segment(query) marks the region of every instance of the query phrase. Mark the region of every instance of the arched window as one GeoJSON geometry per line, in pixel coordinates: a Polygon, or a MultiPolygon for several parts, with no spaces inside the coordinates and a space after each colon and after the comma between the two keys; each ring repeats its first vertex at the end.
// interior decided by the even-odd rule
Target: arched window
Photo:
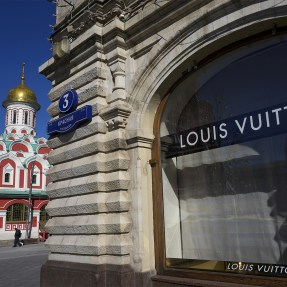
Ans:
{"type": "Polygon", "coordinates": [[[32,184],[36,184],[37,182],[37,174],[33,174],[32,179],[32,184]]]}
{"type": "Polygon", "coordinates": [[[8,207],[6,215],[6,219],[7,223],[16,222],[21,222],[26,221],[27,215],[27,206],[23,204],[19,203],[17,203],[8,207]]]}
{"type": "Polygon", "coordinates": [[[41,171],[38,166],[35,165],[37,164],[35,164],[33,172],[32,178],[29,180],[29,185],[31,181],[30,180],[32,180],[32,185],[36,187],[39,187],[41,184],[41,171]]]}
{"type": "Polygon", "coordinates": [[[11,178],[10,173],[5,173],[5,180],[4,178],[5,183],[10,183],[10,176],[11,178]]]}
{"type": "Polygon", "coordinates": [[[287,161],[286,152],[287,134],[286,123],[287,117],[286,84],[287,63],[285,55],[287,48],[287,38],[283,40],[254,43],[253,47],[239,49],[221,59],[217,59],[185,77],[163,102],[164,108],[157,128],[159,135],[157,139],[159,146],[155,157],[160,166],[154,173],[154,193],[163,197],[161,202],[156,202],[156,208],[161,210],[158,221],[160,228],[161,263],[165,268],[211,270],[261,275],[282,276],[278,272],[262,271],[261,266],[287,266],[286,245],[287,240],[286,225],[287,196],[286,191],[286,171],[287,161]],[[267,74],[265,67],[274,72],[267,74]]]}
{"type": "Polygon", "coordinates": [[[4,176],[2,179],[2,184],[6,184],[7,186],[7,184],[11,185],[13,184],[14,176],[14,168],[9,164],[8,164],[3,168],[3,172],[4,176]]]}

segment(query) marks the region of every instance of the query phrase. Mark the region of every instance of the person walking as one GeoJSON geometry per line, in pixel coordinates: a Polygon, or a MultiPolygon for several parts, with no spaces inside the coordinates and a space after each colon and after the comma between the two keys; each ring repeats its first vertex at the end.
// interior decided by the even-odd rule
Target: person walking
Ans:
{"type": "Polygon", "coordinates": [[[15,232],[14,236],[15,240],[14,238],[14,243],[13,247],[17,247],[17,246],[21,247],[22,245],[20,242],[20,238],[22,234],[20,230],[17,228],[15,228],[15,232]]]}

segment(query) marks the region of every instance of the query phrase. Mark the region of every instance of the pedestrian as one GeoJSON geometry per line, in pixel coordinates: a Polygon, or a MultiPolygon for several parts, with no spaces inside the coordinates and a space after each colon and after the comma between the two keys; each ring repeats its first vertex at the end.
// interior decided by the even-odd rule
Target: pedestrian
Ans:
{"type": "Polygon", "coordinates": [[[17,247],[17,246],[21,247],[22,245],[20,242],[20,238],[22,234],[20,230],[17,228],[15,228],[15,232],[14,237],[15,238],[14,241],[14,246],[12,247],[17,247]]]}

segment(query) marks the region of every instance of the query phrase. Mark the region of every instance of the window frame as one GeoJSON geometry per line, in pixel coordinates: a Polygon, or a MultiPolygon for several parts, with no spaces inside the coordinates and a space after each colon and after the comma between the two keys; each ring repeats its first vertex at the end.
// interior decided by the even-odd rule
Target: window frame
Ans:
{"type": "Polygon", "coordinates": [[[4,176],[4,182],[6,183],[10,183],[11,174],[8,172],[6,172],[4,176]]]}
{"type": "Polygon", "coordinates": [[[21,203],[15,203],[11,205],[7,208],[6,217],[6,221],[7,223],[20,222],[25,222],[27,217],[27,207],[25,204],[21,203]],[[17,211],[17,207],[20,207],[20,211],[18,209],[17,211]],[[20,215],[15,214],[18,213],[20,212],[20,214],[20,215]],[[15,221],[14,218],[17,218],[15,221]]]}
{"type": "MultiPolygon", "coordinates": [[[[166,104],[173,90],[194,71],[183,74],[183,77],[172,86],[168,94],[165,95],[159,105],[154,120],[154,140],[151,153],[152,157],[150,163],[152,170],[152,184],[153,202],[154,224],[155,261],[155,266],[158,273],[151,279],[157,283],[157,286],[165,286],[166,282],[178,284],[185,282],[185,284],[193,284],[203,279],[205,286],[214,286],[214,282],[221,282],[238,284],[239,283],[243,286],[250,286],[255,285],[273,287],[281,286],[287,283],[287,277],[276,277],[255,275],[241,274],[213,271],[205,270],[185,269],[181,269],[173,267],[167,267],[166,262],[164,215],[162,170],[161,163],[160,130],[161,119],[166,104]]],[[[197,64],[198,69],[221,57],[225,54],[236,50],[247,44],[255,43],[267,39],[274,37],[267,31],[256,35],[234,43],[227,46],[219,52],[216,52],[207,57],[197,64]]],[[[284,27],[281,31],[286,36],[287,27],[284,27]]]]}
{"type": "Polygon", "coordinates": [[[14,169],[12,165],[10,164],[6,164],[6,166],[4,166],[3,171],[3,175],[4,175],[2,179],[2,184],[5,185],[13,185],[14,179],[14,169]],[[10,175],[9,180],[10,181],[6,181],[6,175],[8,174],[10,175]]]}

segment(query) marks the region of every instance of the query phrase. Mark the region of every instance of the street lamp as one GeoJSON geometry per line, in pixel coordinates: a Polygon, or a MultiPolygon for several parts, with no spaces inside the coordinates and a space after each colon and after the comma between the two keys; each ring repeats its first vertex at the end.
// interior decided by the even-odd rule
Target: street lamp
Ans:
{"type": "Polygon", "coordinates": [[[31,237],[32,226],[33,216],[33,207],[31,202],[32,200],[32,191],[33,179],[34,171],[35,161],[33,161],[32,164],[30,178],[29,199],[28,197],[28,206],[26,220],[26,238],[30,239],[31,237]]]}

